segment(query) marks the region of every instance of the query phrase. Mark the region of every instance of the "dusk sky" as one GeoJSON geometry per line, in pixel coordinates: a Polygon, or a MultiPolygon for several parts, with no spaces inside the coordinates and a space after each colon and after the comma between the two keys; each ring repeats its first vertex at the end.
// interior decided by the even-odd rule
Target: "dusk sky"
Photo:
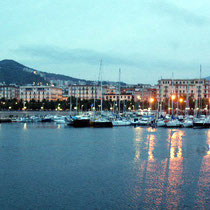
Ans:
{"type": "Polygon", "coordinates": [[[174,72],[174,78],[194,78],[199,77],[199,65],[202,64],[202,77],[210,76],[210,0],[204,0],[199,1],[185,0],[107,0],[103,1],[95,0],[19,0],[5,0],[0,2],[0,39],[1,43],[0,60],[7,59],[13,59],[27,66],[43,71],[64,74],[78,78],[94,80],[98,79],[100,58],[103,60],[103,79],[116,81],[118,78],[118,69],[121,68],[122,74],[122,80],[129,83],[150,83],[155,84],[160,77],[167,78],[171,78],[172,72],[174,72]]]}

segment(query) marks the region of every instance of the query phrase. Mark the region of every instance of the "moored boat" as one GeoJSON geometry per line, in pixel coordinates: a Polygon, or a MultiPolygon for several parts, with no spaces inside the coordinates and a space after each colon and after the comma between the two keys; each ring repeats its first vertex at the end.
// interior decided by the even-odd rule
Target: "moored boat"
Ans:
{"type": "Polygon", "coordinates": [[[131,125],[131,122],[125,119],[118,119],[120,120],[116,120],[112,121],[113,126],[127,126],[131,125]]]}
{"type": "Polygon", "coordinates": [[[186,119],[183,123],[183,127],[188,128],[192,128],[193,126],[193,120],[189,119],[186,119]]]}
{"type": "Polygon", "coordinates": [[[177,120],[171,120],[166,123],[166,127],[169,128],[179,128],[183,126],[183,122],[182,124],[179,120],[175,119],[177,120]]]}
{"type": "Polygon", "coordinates": [[[157,127],[165,127],[166,126],[166,122],[168,122],[161,119],[160,118],[157,122],[157,127]]]}
{"type": "Polygon", "coordinates": [[[113,127],[113,125],[111,121],[104,118],[100,118],[92,121],[90,121],[90,126],[93,127],[97,128],[104,127],[113,127]]]}
{"type": "Polygon", "coordinates": [[[77,117],[73,117],[73,122],[70,124],[74,127],[89,127],[90,125],[90,118],[85,116],[84,117],[82,116],[75,116],[77,117]]]}

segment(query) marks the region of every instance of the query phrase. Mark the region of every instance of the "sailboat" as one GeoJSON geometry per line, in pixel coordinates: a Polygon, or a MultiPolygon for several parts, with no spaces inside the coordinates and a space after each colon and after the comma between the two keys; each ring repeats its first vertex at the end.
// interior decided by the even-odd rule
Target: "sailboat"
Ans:
{"type": "Polygon", "coordinates": [[[168,122],[167,121],[165,126],[169,128],[178,128],[183,126],[183,125],[178,119],[174,119],[173,117],[174,113],[174,103],[173,99],[174,100],[176,96],[174,94],[174,89],[173,72],[172,74],[172,78],[171,82],[172,88],[171,95],[169,99],[169,102],[171,97],[171,105],[172,113],[171,118],[168,122]]]}
{"type": "MultiPolygon", "coordinates": [[[[119,69],[119,82],[118,87],[119,85],[118,89],[119,93],[118,96],[119,94],[118,98],[119,96],[118,101],[118,112],[117,119],[113,120],[112,122],[113,126],[127,126],[131,125],[131,122],[125,118],[124,118],[120,116],[121,108],[121,85],[120,87],[121,83],[121,69],[119,69]]],[[[117,101],[117,93],[116,95],[116,103],[117,101]]],[[[123,110],[122,111],[123,113],[123,110]]]]}
{"type": "Polygon", "coordinates": [[[103,114],[103,89],[102,74],[102,59],[100,62],[100,68],[99,73],[100,73],[101,93],[101,97],[100,112],[101,110],[100,117],[98,118],[94,118],[94,119],[90,121],[90,126],[93,127],[99,128],[100,127],[113,127],[113,126],[112,122],[104,117],[103,118],[102,112],[103,114]]]}

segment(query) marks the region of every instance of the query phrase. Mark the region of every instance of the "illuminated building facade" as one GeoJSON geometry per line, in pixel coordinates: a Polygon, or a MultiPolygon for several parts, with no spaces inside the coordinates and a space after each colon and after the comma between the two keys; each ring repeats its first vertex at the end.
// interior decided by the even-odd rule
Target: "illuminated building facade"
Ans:
{"type": "Polygon", "coordinates": [[[50,101],[62,100],[62,89],[60,88],[49,86],[21,86],[20,89],[20,99],[24,100],[25,101],[29,101],[33,99],[36,101],[43,101],[44,99],[50,101]]]}
{"type": "Polygon", "coordinates": [[[7,100],[14,99],[19,99],[19,87],[15,85],[7,85],[4,84],[0,85],[0,98],[3,98],[7,100]]]}
{"type": "MultiPolygon", "coordinates": [[[[69,87],[69,97],[73,97],[78,98],[81,100],[85,100],[96,99],[101,99],[101,86],[99,85],[73,85],[69,87]]],[[[102,94],[106,94],[106,87],[103,87],[102,90],[102,94]]]]}
{"type": "Polygon", "coordinates": [[[169,79],[162,79],[158,81],[158,94],[157,92],[158,98],[162,101],[164,101],[166,98],[170,98],[172,96],[170,95],[175,95],[178,97],[186,97],[187,95],[195,100],[196,100],[199,98],[206,99],[210,98],[210,85],[208,80],[204,79],[178,79],[173,79],[175,80],[169,79]]]}

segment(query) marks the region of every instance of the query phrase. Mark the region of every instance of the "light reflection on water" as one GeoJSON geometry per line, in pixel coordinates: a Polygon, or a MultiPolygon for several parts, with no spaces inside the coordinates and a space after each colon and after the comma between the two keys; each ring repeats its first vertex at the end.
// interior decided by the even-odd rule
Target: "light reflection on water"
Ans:
{"type": "Polygon", "coordinates": [[[40,124],[42,123],[32,124],[24,124],[0,125],[0,179],[5,181],[0,182],[0,205],[6,208],[15,207],[22,209],[33,207],[37,209],[47,209],[51,207],[58,209],[161,209],[204,209],[208,207],[207,198],[208,200],[210,152],[204,149],[210,144],[210,130],[148,128],[134,127],[100,129],[86,128],[78,129],[52,123],[40,124]]]}
{"type": "MultiPolygon", "coordinates": [[[[142,198],[139,202],[141,207],[156,208],[166,208],[170,209],[199,207],[203,208],[207,204],[204,202],[206,195],[202,189],[209,185],[208,176],[201,176],[205,179],[199,180],[201,171],[206,174],[210,173],[209,162],[202,165],[203,158],[209,158],[209,151],[205,153],[201,150],[205,144],[206,138],[204,137],[188,136],[186,140],[186,130],[174,129],[162,130],[161,136],[156,128],[156,130],[138,128],[135,129],[136,137],[134,140],[134,145],[136,152],[134,160],[139,166],[137,172],[137,176],[139,179],[135,188],[137,192],[136,193],[142,198]],[[199,187],[204,187],[199,191],[199,187]],[[182,144],[184,140],[186,144],[182,144]],[[200,141],[199,145],[197,141],[200,141]]],[[[207,132],[208,145],[210,140],[210,129],[207,132]]]]}

